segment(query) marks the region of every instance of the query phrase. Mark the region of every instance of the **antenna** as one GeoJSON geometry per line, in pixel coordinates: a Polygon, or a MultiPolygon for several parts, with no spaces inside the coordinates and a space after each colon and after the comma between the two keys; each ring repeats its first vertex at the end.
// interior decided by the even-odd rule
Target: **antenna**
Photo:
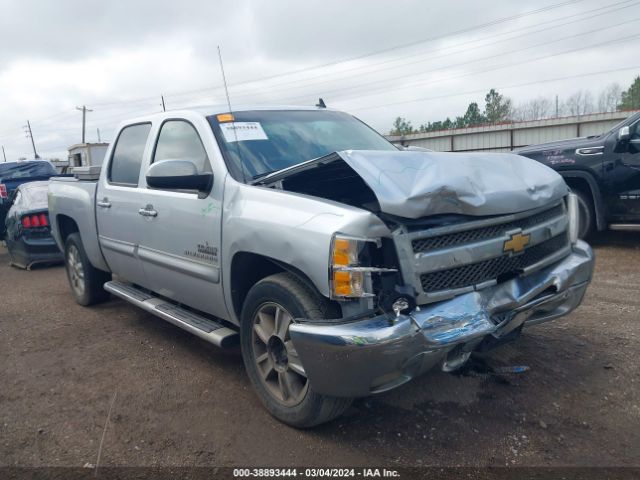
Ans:
{"type": "Polygon", "coordinates": [[[236,153],[240,162],[240,167],[244,183],[247,184],[247,178],[245,173],[244,164],[240,151],[235,123],[235,117],[232,110],[227,84],[223,63],[220,46],[218,45],[217,47],[220,65],[226,96],[228,108],[233,120],[232,121],[235,140],[235,145],[236,153]]]}
{"type": "Polygon", "coordinates": [[[321,98],[319,98],[319,101],[315,106],[319,108],[326,108],[326,105],[323,99],[321,98]]]}

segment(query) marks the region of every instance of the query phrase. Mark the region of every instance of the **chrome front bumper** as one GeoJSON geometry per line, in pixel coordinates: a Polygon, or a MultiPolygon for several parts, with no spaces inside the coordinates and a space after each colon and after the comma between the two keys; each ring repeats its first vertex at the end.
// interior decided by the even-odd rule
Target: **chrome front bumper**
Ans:
{"type": "Polygon", "coordinates": [[[334,396],[359,397],[395,388],[439,364],[447,367],[476,348],[483,339],[489,336],[499,339],[521,326],[545,322],[567,314],[580,304],[592,275],[594,264],[593,252],[586,243],[580,241],[572,248],[572,253],[557,263],[524,277],[519,277],[497,285],[458,296],[452,299],[424,306],[408,315],[384,315],[347,323],[340,323],[300,321],[290,327],[291,337],[313,388],[319,393],[334,396]]]}

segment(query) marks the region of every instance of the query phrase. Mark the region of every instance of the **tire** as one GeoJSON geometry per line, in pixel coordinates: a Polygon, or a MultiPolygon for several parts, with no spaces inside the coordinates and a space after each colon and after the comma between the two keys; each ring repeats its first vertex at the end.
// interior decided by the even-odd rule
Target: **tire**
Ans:
{"type": "Polygon", "coordinates": [[[67,238],[65,244],[65,266],[70,287],[73,295],[77,303],[84,306],[88,306],[105,301],[109,298],[109,294],[103,287],[105,283],[111,279],[111,274],[95,268],[90,262],[87,256],[80,237],[79,233],[72,233],[67,238]]]}
{"type": "Polygon", "coordinates": [[[323,319],[335,317],[337,313],[332,304],[311,289],[297,277],[289,273],[278,273],[265,278],[251,288],[244,302],[241,315],[241,350],[247,374],[261,401],[270,414],[282,422],[297,428],[307,428],[327,422],[341,415],[352,404],[352,399],[331,397],[316,393],[304,374],[304,370],[290,339],[288,326],[293,318],[323,319]]]}
{"type": "Polygon", "coordinates": [[[579,228],[578,237],[583,240],[592,235],[595,230],[596,223],[594,206],[592,197],[588,194],[576,189],[572,192],[576,194],[578,201],[579,223],[579,228]]]}

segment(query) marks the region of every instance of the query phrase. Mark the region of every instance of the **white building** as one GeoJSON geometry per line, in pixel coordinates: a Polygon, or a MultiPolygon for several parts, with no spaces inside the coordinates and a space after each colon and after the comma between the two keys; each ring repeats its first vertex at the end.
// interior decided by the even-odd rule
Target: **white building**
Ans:
{"type": "Polygon", "coordinates": [[[73,145],[68,148],[68,167],[71,168],[76,167],[97,166],[101,166],[103,162],[109,143],[81,143],[79,144],[73,145]]]}

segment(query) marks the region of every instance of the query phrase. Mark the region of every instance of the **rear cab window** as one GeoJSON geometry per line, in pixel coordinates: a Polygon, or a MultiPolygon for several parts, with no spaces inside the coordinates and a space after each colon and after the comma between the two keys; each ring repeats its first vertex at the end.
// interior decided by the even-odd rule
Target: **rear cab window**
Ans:
{"type": "Polygon", "coordinates": [[[143,123],[125,127],[121,131],[116,142],[113,152],[108,174],[108,180],[111,184],[134,187],[138,186],[139,177],[145,149],[151,127],[151,123],[143,123]]]}

